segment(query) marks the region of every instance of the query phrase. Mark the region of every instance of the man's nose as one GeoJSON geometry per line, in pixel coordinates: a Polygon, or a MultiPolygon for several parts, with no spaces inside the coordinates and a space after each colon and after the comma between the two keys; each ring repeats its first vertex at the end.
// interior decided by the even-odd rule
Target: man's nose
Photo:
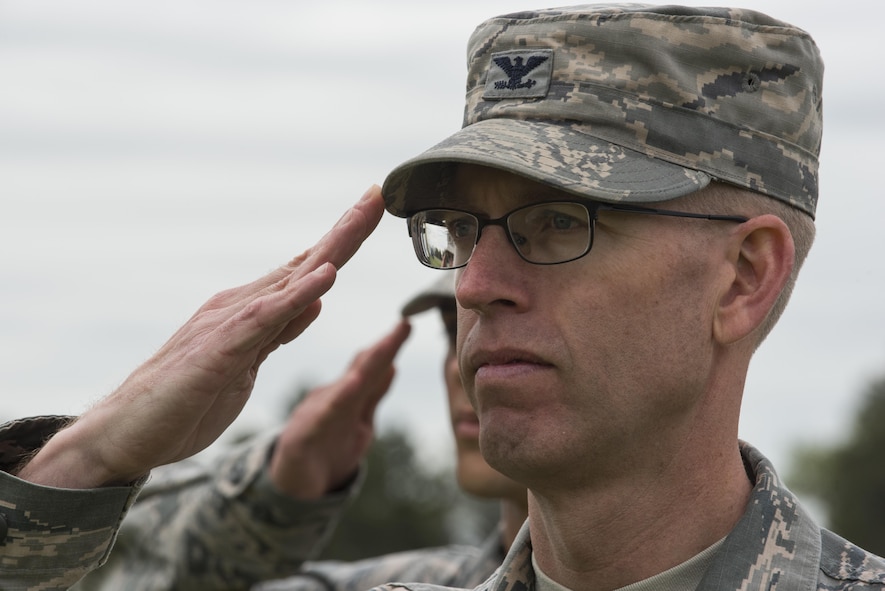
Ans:
{"type": "Polygon", "coordinates": [[[462,307],[468,309],[480,309],[495,301],[512,301],[511,286],[513,277],[521,266],[526,264],[518,254],[509,239],[503,227],[486,226],[476,243],[469,261],[465,267],[459,269],[456,284],[456,298],[462,307]]]}

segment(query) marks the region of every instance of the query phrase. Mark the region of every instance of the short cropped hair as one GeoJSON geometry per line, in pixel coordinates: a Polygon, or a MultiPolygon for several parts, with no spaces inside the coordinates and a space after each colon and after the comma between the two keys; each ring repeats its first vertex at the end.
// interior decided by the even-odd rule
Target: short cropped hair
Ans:
{"type": "Polygon", "coordinates": [[[745,188],[722,182],[713,181],[707,188],[685,198],[687,203],[691,203],[693,211],[708,213],[740,215],[750,217],[767,214],[775,215],[785,223],[793,239],[795,252],[792,272],[780,295],[759,329],[755,347],[759,346],[769,334],[782,315],[790,298],[799,274],[814,241],[816,229],[813,219],[807,214],[784,202],[745,188]]]}

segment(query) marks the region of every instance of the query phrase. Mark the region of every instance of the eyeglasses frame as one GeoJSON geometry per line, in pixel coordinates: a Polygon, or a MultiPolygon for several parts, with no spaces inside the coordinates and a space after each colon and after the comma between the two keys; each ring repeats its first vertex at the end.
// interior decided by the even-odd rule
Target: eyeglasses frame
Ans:
{"type": "Polygon", "coordinates": [[[440,270],[450,270],[465,267],[472,258],[473,249],[465,262],[458,265],[449,267],[436,267],[425,262],[419,254],[417,238],[413,233],[413,217],[427,211],[448,211],[469,215],[477,219],[477,228],[476,239],[473,246],[474,250],[480,239],[484,228],[488,226],[501,226],[508,240],[521,259],[531,264],[542,265],[553,265],[566,263],[585,257],[592,249],[595,236],[595,228],[599,211],[611,211],[649,215],[655,215],[715,221],[726,221],[738,223],[745,223],[750,219],[744,216],[725,214],[711,214],[652,208],[629,204],[618,204],[576,199],[567,200],[542,201],[518,207],[497,218],[492,218],[464,210],[449,208],[428,208],[414,212],[406,218],[409,235],[412,239],[416,254],[421,263],[430,268],[440,270]],[[589,226],[589,238],[587,248],[579,255],[566,260],[553,262],[537,262],[529,260],[521,253],[515,242],[507,223],[510,216],[524,209],[544,204],[545,203],[575,204],[583,207],[588,212],[589,226]]]}

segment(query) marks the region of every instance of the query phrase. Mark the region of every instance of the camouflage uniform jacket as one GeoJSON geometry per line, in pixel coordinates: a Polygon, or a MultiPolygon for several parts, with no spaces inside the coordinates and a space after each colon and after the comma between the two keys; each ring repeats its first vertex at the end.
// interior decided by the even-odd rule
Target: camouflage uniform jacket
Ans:
{"type": "Polygon", "coordinates": [[[391,580],[420,580],[472,587],[486,578],[504,559],[497,535],[482,547],[452,546],[398,553],[351,563],[332,561],[307,561],[323,547],[347,502],[358,490],[361,480],[357,478],[348,489],[315,502],[298,502],[276,492],[267,475],[266,465],[276,435],[271,435],[233,450],[222,457],[209,469],[195,461],[157,468],[122,526],[113,552],[105,566],[89,575],[74,588],[79,591],[184,590],[259,589],[263,591],[362,591],[391,580]]]}
{"type": "MultiPolygon", "coordinates": [[[[358,490],[359,478],[346,491],[312,503],[296,502],[274,491],[264,470],[275,436],[235,449],[209,470],[194,461],[158,468],[121,526],[121,522],[145,481],[132,486],[83,491],[61,490],[35,485],[1,472],[0,530],[9,525],[0,552],[0,590],[67,589],[85,574],[93,570],[72,588],[80,590],[169,590],[248,589],[256,581],[271,581],[253,589],[265,591],[361,591],[390,580],[423,580],[470,588],[485,579],[505,558],[497,532],[481,548],[457,545],[398,553],[350,563],[332,561],[304,562],[321,548],[350,496],[358,490]]],[[[0,427],[1,468],[10,470],[68,421],[70,417],[44,417],[17,421],[0,427]]]]}
{"type": "Polygon", "coordinates": [[[75,588],[80,591],[183,590],[260,589],[264,591],[362,591],[391,580],[420,580],[472,587],[486,578],[504,558],[497,535],[482,547],[452,546],[398,553],[351,563],[307,560],[318,553],[339,519],[342,509],[359,488],[359,477],[346,490],[314,502],[297,502],[275,491],[265,468],[276,437],[275,433],[225,453],[210,469],[194,461],[157,468],[121,528],[114,550],[105,566],[84,578],[75,588]],[[269,581],[265,585],[251,586],[261,581],[269,581]]]}
{"type": "MultiPolygon", "coordinates": [[[[769,461],[753,448],[742,443],[741,448],[745,463],[754,476],[756,484],[744,515],[725,540],[697,589],[701,591],[779,591],[796,590],[841,591],[869,589],[885,590],[885,559],[866,552],[829,531],[818,527],[799,504],[793,494],[783,486],[769,461]]],[[[500,568],[482,584],[475,591],[535,591],[535,577],[531,557],[532,549],[528,523],[518,535],[500,568]]],[[[438,585],[391,583],[374,591],[443,591],[438,585]]]]}
{"type": "Polygon", "coordinates": [[[265,468],[277,434],[270,433],[225,453],[208,466],[202,461],[186,461],[156,469],[121,527],[114,549],[105,565],[87,576],[73,589],[80,591],[160,591],[247,590],[258,582],[279,579],[296,574],[305,561],[313,557],[324,545],[339,519],[343,508],[359,488],[359,477],[346,489],[317,501],[306,502],[296,501],[276,491],[265,468]]]}
{"type": "Polygon", "coordinates": [[[5,591],[67,589],[87,572],[96,568],[106,560],[121,520],[135,499],[142,482],[135,482],[133,486],[83,490],[60,489],[32,484],[9,474],[28,455],[41,447],[44,441],[68,422],[71,418],[52,416],[16,420],[0,425],[0,589],[5,591]]]}
{"type": "Polygon", "coordinates": [[[252,591],[363,591],[390,581],[424,581],[455,588],[471,588],[481,583],[501,564],[505,556],[499,532],[495,531],[480,547],[456,545],[395,553],[354,562],[326,561],[309,562],[304,564],[299,575],[254,586],[252,591]]]}

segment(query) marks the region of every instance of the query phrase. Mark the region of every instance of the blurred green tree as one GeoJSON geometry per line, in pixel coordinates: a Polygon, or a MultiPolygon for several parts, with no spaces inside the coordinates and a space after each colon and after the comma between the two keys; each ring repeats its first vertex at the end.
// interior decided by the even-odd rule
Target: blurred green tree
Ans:
{"type": "Polygon", "coordinates": [[[827,514],[827,527],[842,536],[868,550],[880,555],[885,555],[885,375],[868,386],[850,432],[844,441],[833,446],[805,445],[797,448],[788,481],[791,487],[820,501],[827,514]]]}

